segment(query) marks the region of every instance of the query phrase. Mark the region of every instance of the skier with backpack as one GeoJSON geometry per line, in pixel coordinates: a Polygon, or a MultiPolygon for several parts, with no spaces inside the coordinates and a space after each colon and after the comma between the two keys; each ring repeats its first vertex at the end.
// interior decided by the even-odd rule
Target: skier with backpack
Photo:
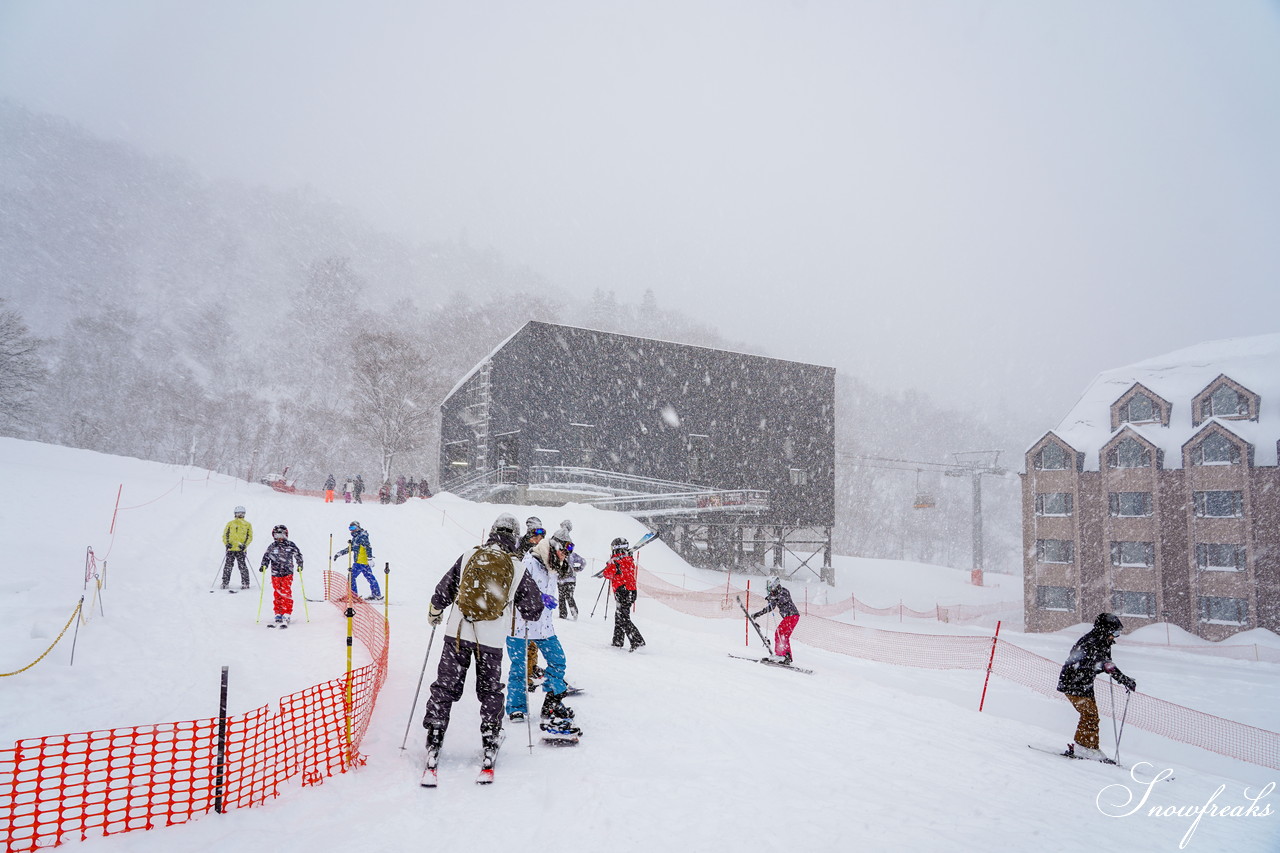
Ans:
{"type": "MultiPolygon", "coordinates": [[[[539,543],[546,537],[546,531],[540,519],[535,516],[531,516],[525,521],[526,531],[520,540],[516,559],[521,560],[539,543]]],[[[534,692],[541,683],[544,676],[544,669],[538,665],[539,656],[538,647],[530,641],[527,645],[527,692],[534,692]]]]}
{"type": "Polygon", "coordinates": [[[566,657],[555,631],[555,581],[549,565],[553,552],[563,559],[572,543],[560,530],[554,537],[540,541],[523,559],[523,569],[536,583],[545,609],[534,619],[517,618],[506,644],[511,661],[509,673],[506,710],[511,721],[524,720],[528,712],[526,691],[521,689],[525,684],[526,645],[534,644],[548,662],[543,683],[544,699],[541,711],[541,727],[544,731],[565,735],[581,734],[572,724],[573,711],[562,703],[569,688],[565,679],[566,657]]]}
{"type": "Polygon", "coordinates": [[[494,764],[501,737],[504,703],[502,677],[503,651],[516,615],[506,618],[506,611],[511,604],[522,618],[534,622],[547,608],[534,580],[516,559],[518,525],[513,516],[505,512],[496,518],[485,543],[460,556],[437,584],[428,609],[428,620],[433,627],[441,625],[447,607],[455,605],[446,626],[447,638],[443,645],[435,681],[431,686],[423,724],[427,732],[427,767],[421,784],[429,787],[435,784],[436,765],[454,703],[462,696],[466,674],[474,656],[476,667],[476,693],[481,706],[482,767],[478,782],[491,782],[494,764]]]}
{"type": "Polygon", "coordinates": [[[636,568],[628,539],[618,537],[611,542],[612,556],[601,573],[611,584],[616,601],[615,620],[612,642],[613,647],[623,648],[625,639],[630,641],[632,653],[645,645],[643,637],[631,620],[630,611],[637,598],[636,568]]]}
{"type": "Polygon", "coordinates": [[[281,524],[274,527],[272,531],[273,541],[264,552],[259,572],[263,573],[270,566],[273,597],[274,622],[267,626],[285,628],[290,623],[293,606],[292,588],[293,565],[296,560],[298,574],[303,571],[303,560],[301,552],[297,545],[288,539],[289,532],[287,527],[281,524]]]}
{"type": "Polygon", "coordinates": [[[766,607],[751,615],[754,620],[777,608],[780,616],[780,621],[775,632],[774,653],[768,658],[775,662],[790,665],[792,661],[790,642],[790,636],[799,620],[799,612],[789,591],[782,585],[779,577],[769,577],[766,583],[766,607]]]}
{"type": "Polygon", "coordinates": [[[1077,640],[1060,672],[1057,690],[1065,695],[1079,713],[1079,721],[1073,743],[1068,745],[1063,755],[1103,761],[1110,761],[1099,748],[1099,718],[1094,692],[1094,679],[1098,674],[1107,673],[1129,692],[1136,691],[1136,681],[1121,672],[1111,659],[1111,648],[1124,628],[1120,619],[1111,613],[1101,613],[1096,617],[1093,628],[1077,640]]]}
{"type": "Polygon", "coordinates": [[[356,579],[361,576],[365,577],[370,587],[371,593],[367,600],[378,601],[383,598],[375,576],[369,565],[374,558],[368,532],[362,528],[358,521],[352,521],[349,526],[351,537],[346,548],[334,554],[334,561],[347,554],[351,554],[350,577],[351,592],[353,596],[358,595],[356,579]]]}

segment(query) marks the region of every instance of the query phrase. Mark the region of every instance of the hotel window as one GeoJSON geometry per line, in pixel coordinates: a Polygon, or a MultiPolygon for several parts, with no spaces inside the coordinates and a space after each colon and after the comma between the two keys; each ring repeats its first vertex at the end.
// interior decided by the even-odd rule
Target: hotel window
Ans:
{"type": "Polygon", "coordinates": [[[1224,597],[1204,596],[1198,598],[1199,622],[1239,625],[1248,625],[1248,601],[1243,599],[1224,597]]]}
{"type": "Polygon", "coordinates": [[[1249,416],[1248,400],[1228,385],[1222,384],[1202,403],[1202,414],[1204,418],[1217,417],[1232,417],[1249,416]]]}
{"type": "Polygon", "coordinates": [[[1120,413],[1121,422],[1138,423],[1144,423],[1153,421],[1157,419],[1157,409],[1153,400],[1148,395],[1137,393],[1121,406],[1120,413]]]}
{"type": "Polygon", "coordinates": [[[1111,562],[1112,566],[1133,567],[1149,567],[1154,566],[1155,562],[1154,542],[1114,541],[1111,545],[1111,562]]]}
{"type": "Polygon", "coordinates": [[[1155,617],[1156,597],[1154,592],[1115,591],[1112,594],[1112,608],[1115,613],[1122,616],[1155,617]]]}
{"type": "Polygon", "coordinates": [[[1192,449],[1191,457],[1193,465],[1231,465],[1240,463],[1240,452],[1238,446],[1220,433],[1212,433],[1192,449]]]}
{"type": "Polygon", "coordinates": [[[1075,602],[1075,590],[1069,587],[1047,586],[1037,586],[1036,594],[1037,598],[1037,608],[1041,610],[1067,611],[1072,612],[1076,611],[1075,602]]]}
{"type": "Polygon", "coordinates": [[[1036,457],[1035,466],[1037,470],[1066,470],[1069,466],[1068,455],[1064,448],[1055,443],[1050,443],[1044,447],[1036,457]]]}
{"type": "Polygon", "coordinates": [[[1074,563],[1074,540],[1040,539],[1036,541],[1036,556],[1038,562],[1047,563],[1070,564],[1074,563]]]}
{"type": "Polygon", "coordinates": [[[1150,492],[1120,492],[1109,494],[1109,512],[1112,517],[1150,517],[1152,513],[1152,497],[1150,492]]]}
{"type": "Polygon", "coordinates": [[[1243,517],[1243,493],[1239,491],[1198,491],[1193,493],[1196,517],[1205,518],[1234,518],[1243,517]]]}
{"type": "Polygon", "coordinates": [[[1150,451],[1134,438],[1126,437],[1119,442],[1108,452],[1108,465],[1112,468],[1130,469],[1150,467],[1150,451]]]}
{"type": "Polygon", "coordinates": [[[1041,516],[1058,517],[1071,516],[1073,512],[1073,493],[1037,493],[1036,498],[1036,515],[1041,516]]]}
{"type": "Polygon", "coordinates": [[[1242,571],[1247,567],[1245,546],[1233,544],[1197,543],[1195,547],[1197,569],[1208,571],[1242,571]]]}

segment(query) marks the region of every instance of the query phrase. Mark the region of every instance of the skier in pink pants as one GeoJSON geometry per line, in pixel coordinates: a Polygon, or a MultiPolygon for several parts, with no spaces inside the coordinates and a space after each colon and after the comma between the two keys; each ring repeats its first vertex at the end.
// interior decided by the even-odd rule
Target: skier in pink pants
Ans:
{"type": "Polygon", "coordinates": [[[777,663],[792,664],[792,658],[790,644],[790,637],[800,618],[799,612],[788,590],[782,586],[779,577],[770,577],[766,584],[766,596],[767,606],[752,615],[757,618],[777,608],[780,616],[780,621],[775,633],[774,652],[773,658],[777,663]]]}

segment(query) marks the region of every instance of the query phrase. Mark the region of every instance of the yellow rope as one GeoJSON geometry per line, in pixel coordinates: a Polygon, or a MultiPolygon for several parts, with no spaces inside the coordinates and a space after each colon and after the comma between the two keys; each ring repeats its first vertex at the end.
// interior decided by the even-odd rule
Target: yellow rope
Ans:
{"type": "Polygon", "coordinates": [[[83,598],[76,606],[66,624],[58,636],[48,648],[38,658],[28,665],[14,672],[0,673],[0,677],[6,677],[19,674],[33,667],[46,657],[63,637],[70,626],[80,612],[83,605],[83,598]]]}

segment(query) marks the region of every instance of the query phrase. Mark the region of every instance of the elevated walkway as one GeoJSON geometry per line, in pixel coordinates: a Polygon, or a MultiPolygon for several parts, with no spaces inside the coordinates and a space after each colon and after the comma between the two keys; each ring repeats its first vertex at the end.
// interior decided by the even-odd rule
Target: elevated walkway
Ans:
{"type": "Polygon", "coordinates": [[[769,511],[769,493],[763,490],[726,490],[703,485],[677,482],[588,468],[568,466],[502,466],[445,484],[445,489],[470,500],[554,505],[575,502],[626,513],[641,519],[665,516],[694,516],[757,515],[769,511]]]}

